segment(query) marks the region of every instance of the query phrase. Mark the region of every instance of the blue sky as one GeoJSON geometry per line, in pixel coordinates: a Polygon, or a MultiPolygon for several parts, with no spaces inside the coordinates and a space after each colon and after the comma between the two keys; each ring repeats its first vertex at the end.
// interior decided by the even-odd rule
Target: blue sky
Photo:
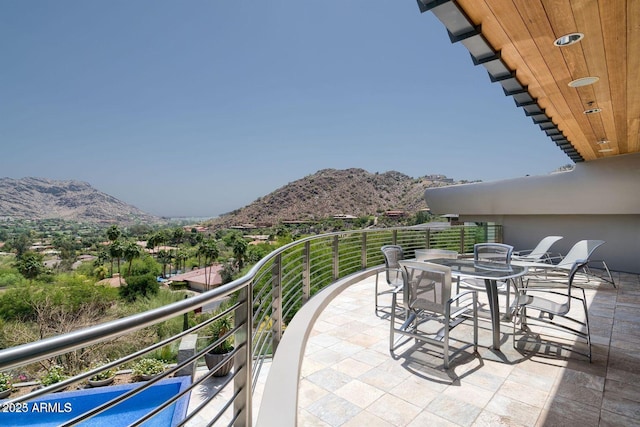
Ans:
{"type": "Polygon", "coordinates": [[[483,67],[475,67],[462,44],[451,45],[444,27],[431,13],[420,14],[415,0],[328,0],[320,2],[277,0],[261,2],[242,0],[37,1],[5,0],[0,3],[0,139],[0,176],[15,178],[29,176],[86,181],[98,189],[153,214],[169,216],[214,216],[246,205],[288,183],[326,168],[362,168],[372,173],[393,170],[415,177],[438,173],[459,180],[493,180],[548,173],[571,161],[489,78],[483,67]]]}

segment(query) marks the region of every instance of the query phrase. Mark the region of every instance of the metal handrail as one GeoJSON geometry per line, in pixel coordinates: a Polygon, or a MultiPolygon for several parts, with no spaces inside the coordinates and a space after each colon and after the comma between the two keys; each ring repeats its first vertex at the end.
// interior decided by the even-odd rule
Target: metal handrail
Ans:
{"type": "MultiPolygon", "coordinates": [[[[430,248],[453,249],[461,253],[472,252],[473,244],[486,240],[488,236],[502,236],[499,226],[454,226],[434,229],[423,227],[402,227],[381,229],[343,231],[307,237],[288,244],[272,252],[262,259],[243,277],[205,293],[152,310],[61,335],[6,349],[0,351],[0,371],[27,365],[122,336],[179,316],[235,294],[240,295],[234,309],[235,324],[234,329],[236,347],[234,355],[234,373],[227,386],[233,381],[234,393],[225,407],[233,405],[234,425],[252,425],[252,396],[263,362],[276,352],[287,322],[310,297],[335,281],[352,273],[382,264],[383,258],[379,248],[385,244],[401,244],[405,250],[405,254],[410,257],[415,249],[430,248]]],[[[206,327],[214,318],[204,322],[168,339],[105,365],[103,369],[128,361],[206,327]]],[[[7,402],[26,401],[89,378],[96,370],[74,376],[70,379],[7,402]]],[[[208,347],[130,394],[135,394],[188,365],[206,352],[208,347]]],[[[190,391],[202,381],[191,385],[190,391]]],[[[215,367],[206,376],[213,375],[215,367]]],[[[195,410],[205,407],[204,403],[195,410]]]]}

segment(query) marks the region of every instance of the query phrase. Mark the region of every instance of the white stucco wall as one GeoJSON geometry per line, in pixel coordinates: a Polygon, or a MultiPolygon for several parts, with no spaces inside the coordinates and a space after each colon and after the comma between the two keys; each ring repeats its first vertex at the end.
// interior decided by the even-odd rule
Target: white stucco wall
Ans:
{"type": "Polygon", "coordinates": [[[494,222],[503,225],[504,241],[519,249],[531,248],[545,235],[561,235],[565,237],[552,248],[564,254],[577,240],[590,239],[600,239],[608,242],[596,251],[594,258],[604,258],[612,269],[640,273],[640,153],[578,164],[573,171],[540,176],[533,176],[493,182],[470,184],[430,189],[425,190],[425,199],[432,212],[440,214],[457,213],[462,221],[494,222]]]}

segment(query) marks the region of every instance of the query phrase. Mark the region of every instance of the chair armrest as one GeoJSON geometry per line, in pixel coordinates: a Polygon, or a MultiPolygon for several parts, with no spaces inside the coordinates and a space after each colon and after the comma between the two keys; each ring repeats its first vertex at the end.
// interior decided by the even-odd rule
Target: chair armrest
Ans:
{"type": "Polygon", "coordinates": [[[532,251],[534,249],[531,249],[527,250],[513,251],[512,254],[514,256],[524,256],[529,255],[532,251]]]}
{"type": "Polygon", "coordinates": [[[477,295],[477,291],[475,290],[468,290],[459,293],[449,299],[447,302],[449,305],[458,300],[464,296],[471,294],[477,295]]]}

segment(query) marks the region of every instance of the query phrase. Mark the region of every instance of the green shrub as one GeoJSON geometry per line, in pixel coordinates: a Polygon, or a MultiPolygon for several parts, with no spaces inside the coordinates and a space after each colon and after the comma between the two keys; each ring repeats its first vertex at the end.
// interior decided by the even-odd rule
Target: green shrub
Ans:
{"type": "MultiPolygon", "coordinates": [[[[98,381],[105,380],[111,378],[115,376],[115,370],[113,369],[106,369],[94,375],[89,379],[92,381],[98,381]]],[[[91,365],[91,368],[94,369],[105,365],[109,363],[110,362],[108,359],[107,361],[101,362],[97,362],[91,365]]]]}
{"type": "Polygon", "coordinates": [[[151,273],[156,277],[161,274],[162,270],[162,266],[152,257],[147,255],[139,259],[134,259],[132,263],[131,274],[127,276],[127,283],[129,280],[129,276],[138,276],[145,275],[151,273]]]}
{"type": "Polygon", "coordinates": [[[64,373],[64,367],[57,365],[52,365],[48,370],[40,379],[40,383],[45,387],[62,381],[68,378],[64,373]]]}
{"type": "Polygon", "coordinates": [[[0,392],[12,389],[13,385],[12,382],[12,378],[9,374],[2,372],[0,372],[0,392]]]}
{"type": "Polygon", "coordinates": [[[62,274],[55,276],[52,284],[32,283],[24,283],[10,288],[0,295],[0,316],[6,320],[37,321],[37,307],[54,306],[67,313],[71,314],[76,317],[90,309],[92,316],[99,316],[107,310],[117,298],[117,290],[112,288],[96,286],[86,276],[73,274],[62,274]]]}
{"type": "Polygon", "coordinates": [[[4,287],[8,287],[15,286],[25,283],[26,280],[19,273],[11,271],[2,271],[0,274],[0,288],[4,287]]]}
{"type": "MultiPolygon", "coordinates": [[[[210,343],[214,343],[221,338],[231,330],[233,326],[233,321],[231,315],[226,315],[214,321],[206,328],[204,333],[209,337],[210,343]]],[[[234,345],[233,334],[212,349],[209,353],[218,354],[226,354],[234,349],[234,345]]]]}
{"type": "Polygon", "coordinates": [[[149,297],[158,293],[159,285],[155,275],[151,273],[137,276],[130,276],[126,278],[127,284],[119,288],[119,293],[122,298],[128,301],[133,301],[140,297],[149,297]]]}
{"type": "Polygon", "coordinates": [[[144,375],[152,376],[157,375],[165,371],[166,366],[165,362],[161,360],[150,358],[143,358],[135,362],[132,366],[132,374],[136,377],[140,377],[144,375]]]}

